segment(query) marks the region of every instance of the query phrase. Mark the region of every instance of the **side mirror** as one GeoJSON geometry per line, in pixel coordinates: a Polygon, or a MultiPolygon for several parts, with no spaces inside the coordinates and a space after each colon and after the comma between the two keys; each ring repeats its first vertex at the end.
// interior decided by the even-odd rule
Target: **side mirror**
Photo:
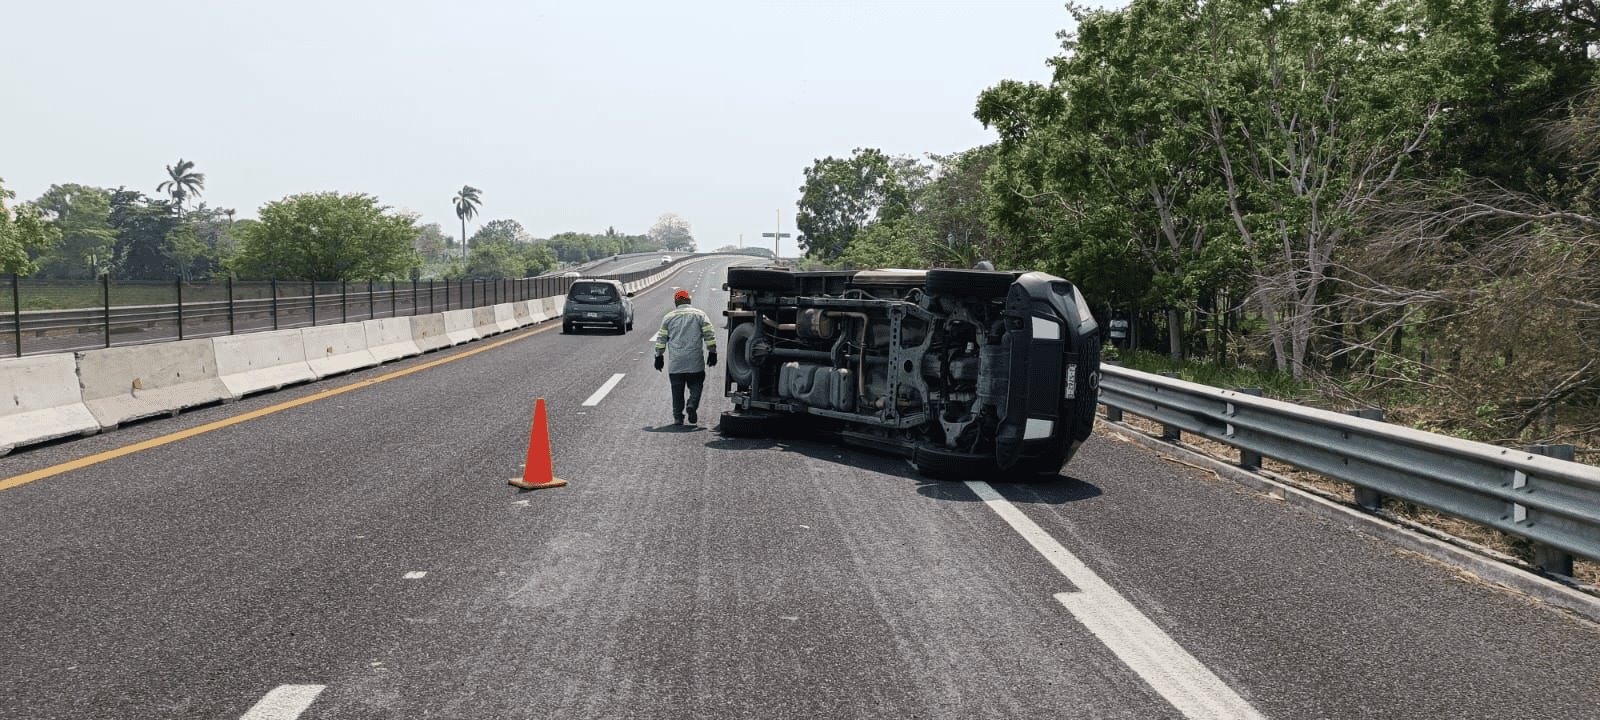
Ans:
{"type": "Polygon", "coordinates": [[[629,298],[631,298],[635,297],[635,292],[629,292],[625,295],[629,298]]]}

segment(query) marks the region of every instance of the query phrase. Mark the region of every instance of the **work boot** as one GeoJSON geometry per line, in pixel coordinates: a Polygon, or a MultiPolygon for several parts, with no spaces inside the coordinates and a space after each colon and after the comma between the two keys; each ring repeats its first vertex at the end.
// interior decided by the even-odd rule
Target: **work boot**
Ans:
{"type": "Polygon", "coordinates": [[[675,416],[673,423],[676,426],[680,426],[684,424],[684,418],[681,416],[675,416]]]}
{"type": "Polygon", "coordinates": [[[697,414],[695,409],[691,408],[687,410],[687,419],[689,424],[693,425],[697,425],[697,414]]]}

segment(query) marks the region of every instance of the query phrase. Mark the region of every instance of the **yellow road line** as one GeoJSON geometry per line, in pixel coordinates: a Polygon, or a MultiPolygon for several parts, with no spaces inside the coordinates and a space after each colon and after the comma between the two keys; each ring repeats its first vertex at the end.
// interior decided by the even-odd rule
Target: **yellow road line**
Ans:
{"type": "Polygon", "coordinates": [[[453,355],[375,377],[330,389],[275,405],[85,457],[64,463],[0,480],[0,492],[39,480],[51,477],[238,424],[362,388],[415,373],[491,350],[555,328],[560,325],[550,325],[453,355]]]}

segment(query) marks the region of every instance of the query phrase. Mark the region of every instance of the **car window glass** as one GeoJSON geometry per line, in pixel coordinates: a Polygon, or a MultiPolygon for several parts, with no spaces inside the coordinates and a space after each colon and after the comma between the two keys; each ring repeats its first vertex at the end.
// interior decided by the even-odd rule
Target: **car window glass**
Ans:
{"type": "Polygon", "coordinates": [[[618,297],[614,287],[604,283],[577,283],[572,288],[569,294],[569,299],[579,302],[588,303],[611,303],[616,302],[618,297]]]}

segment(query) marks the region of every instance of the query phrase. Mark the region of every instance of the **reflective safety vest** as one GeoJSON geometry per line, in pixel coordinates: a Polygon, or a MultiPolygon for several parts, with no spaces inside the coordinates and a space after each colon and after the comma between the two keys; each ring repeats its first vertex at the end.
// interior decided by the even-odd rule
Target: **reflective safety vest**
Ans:
{"type": "Polygon", "coordinates": [[[666,371],[670,373],[686,373],[701,372],[706,369],[703,347],[716,350],[715,329],[706,313],[687,304],[683,304],[670,311],[663,317],[655,345],[656,355],[666,354],[666,371]]]}

